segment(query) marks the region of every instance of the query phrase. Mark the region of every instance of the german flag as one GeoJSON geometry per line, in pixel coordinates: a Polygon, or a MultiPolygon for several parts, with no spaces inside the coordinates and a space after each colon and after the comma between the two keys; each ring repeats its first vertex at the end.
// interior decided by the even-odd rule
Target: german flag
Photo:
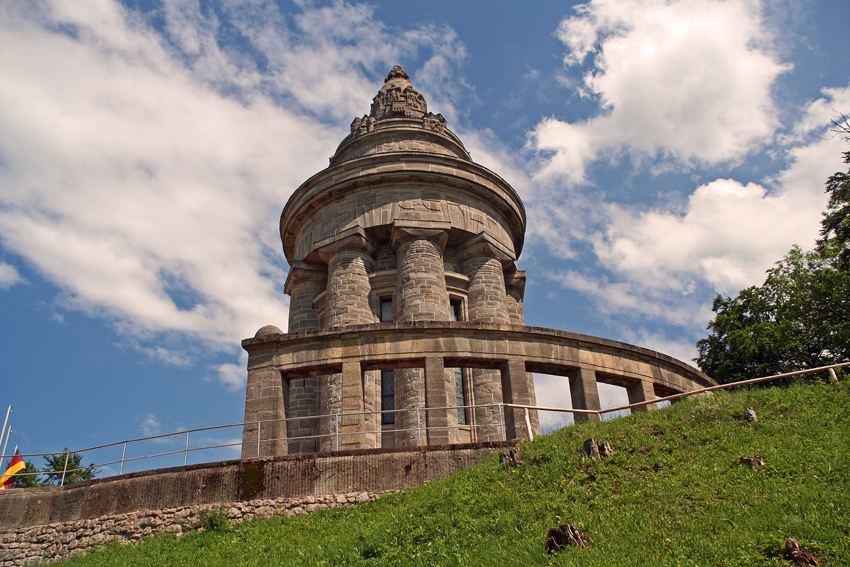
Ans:
{"type": "Polygon", "coordinates": [[[3,475],[0,479],[0,490],[9,489],[13,488],[14,480],[13,475],[25,469],[26,466],[24,460],[16,449],[15,455],[3,475]]]}

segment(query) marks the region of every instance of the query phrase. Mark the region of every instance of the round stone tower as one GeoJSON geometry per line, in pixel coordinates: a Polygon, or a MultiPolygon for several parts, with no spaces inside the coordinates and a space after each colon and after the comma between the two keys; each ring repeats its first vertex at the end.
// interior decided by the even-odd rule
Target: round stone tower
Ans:
{"type": "MultiPolygon", "coordinates": [[[[340,144],[326,169],[311,177],[294,192],[283,211],[279,225],[284,254],[291,267],[284,291],[291,296],[288,334],[268,325],[242,344],[249,353],[249,375],[242,457],[351,449],[488,441],[530,436],[539,429],[536,413],[499,404],[536,405],[531,371],[535,363],[507,352],[498,355],[510,333],[527,333],[522,305],[526,274],[515,267],[523,245],[526,217],[520,197],[500,176],[473,162],[460,140],[448,128],[442,115],[429,112],[426,101],[397,64],[372,102],[370,113],[351,122],[351,132],[340,144]]],[[[587,375],[575,361],[561,372],[575,380],[587,375]]],[[[545,370],[559,373],[557,364],[546,364],[545,370]]],[[[574,401],[579,407],[593,407],[593,402],[574,401]]],[[[579,380],[577,393],[586,393],[579,380]]]]}

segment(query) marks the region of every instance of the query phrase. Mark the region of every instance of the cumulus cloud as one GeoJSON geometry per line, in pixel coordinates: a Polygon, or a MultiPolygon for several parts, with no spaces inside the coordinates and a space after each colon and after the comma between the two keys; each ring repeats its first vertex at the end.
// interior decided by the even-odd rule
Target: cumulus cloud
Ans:
{"type": "Polygon", "coordinates": [[[227,388],[233,391],[237,390],[245,385],[247,381],[247,370],[242,366],[238,366],[234,364],[226,363],[216,367],[218,381],[227,388]]]}
{"type": "Polygon", "coordinates": [[[17,270],[13,265],[4,262],[0,262],[0,289],[5,290],[25,281],[20,275],[17,270]]]}
{"type": "MultiPolygon", "coordinates": [[[[307,8],[289,22],[273,4],[228,3],[221,7],[231,26],[243,35],[238,52],[216,40],[222,25],[217,16],[190,1],[168,0],[161,6],[162,29],[153,29],[141,14],[110,0],[77,3],[54,1],[2,4],[0,13],[0,179],[0,239],[5,249],[25,259],[62,290],[62,305],[111,320],[148,355],[183,367],[191,361],[181,350],[143,344],[167,336],[234,353],[240,340],[267,323],[286,327],[288,300],[282,291],[286,268],[275,226],[289,194],[307,178],[327,165],[327,158],[346,133],[349,120],[365,112],[379,84],[363,70],[381,69],[382,74],[403,55],[431,49],[442,64],[464,56],[456,38],[443,29],[425,28],[405,32],[400,39],[372,17],[371,8],[340,3],[317,9],[307,8]]],[[[221,384],[232,388],[245,381],[226,365],[218,369],[221,384]]],[[[0,285],[7,287],[19,281],[12,265],[0,266],[0,285]]]]}
{"type": "Polygon", "coordinates": [[[827,177],[841,168],[842,140],[827,133],[830,121],[835,115],[834,106],[850,104],[850,87],[843,89],[826,89],[823,97],[811,102],[802,110],[799,125],[791,128],[783,152],[786,165],[778,174],[759,183],[743,183],[733,179],[716,179],[697,187],[681,208],[652,207],[609,203],[602,205],[605,217],[597,230],[586,236],[603,271],[577,268],[550,272],[550,279],[591,299],[599,313],[621,321],[619,332],[623,339],[662,346],[659,350],[692,358],[692,351],[670,342],[665,336],[646,331],[636,334],[621,324],[624,319],[654,320],[679,327],[692,336],[703,329],[711,316],[709,299],[716,293],[733,295],[742,288],[763,282],[766,271],[794,245],[812,248],[818,235],[820,218],[826,204],[824,184],[827,177]]]}
{"type": "Polygon", "coordinates": [[[824,134],[833,113],[827,110],[831,102],[847,103],[850,93],[849,88],[826,90],[828,96],[813,102],[804,110],[802,124],[813,121],[813,114],[818,115],[817,126],[805,125],[805,131],[817,130],[820,135],[813,142],[792,148],[788,153],[789,165],[774,178],[766,180],[774,188],[755,183],[744,184],[732,179],[718,179],[697,188],[689,197],[685,211],[656,210],[636,211],[615,203],[609,206],[610,223],[604,233],[595,241],[595,250],[601,261],[614,270],[647,287],[683,289],[693,277],[708,282],[714,290],[726,294],[763,281],[765,271],[794,245],[811,248],[818,235],[820,215],[827,203],[823,185],[828,176],[841,168],[841,140],[824,134]]]}
{"type": "Polygon", "coordinates": [[[159,435],[162,433],[162,425],[159,419],[153,414],[149,413],[142,414],[137,418],[140,422],[139,428],[143,436],[147,437],[159,435]]]}
{"type": "Polygon", "coordinates": [[[666,0],[594,0],[579,7],[576,14],[561,21],[557,34],[568,49],[564,61],[570,67],[591,58],[591,65],[584,77],[579,93],[598,101],[603,112],[585,121],[572,124],[553,117],[541,121],[530,135],[529,147],[546,156],[538,177],[560,177],[571,183],[585,183],[588,163],[606,155],[610,157],[626,152],[636,161],[659,157],[675,161],[681,167],[737,161],[771,137],[778,123],[771,95],[771,86],[780,73],[791,68],[778,62],[770,50],[770,38],[761,24],[757,2],[701,0],[671,2],[666,0]]]}

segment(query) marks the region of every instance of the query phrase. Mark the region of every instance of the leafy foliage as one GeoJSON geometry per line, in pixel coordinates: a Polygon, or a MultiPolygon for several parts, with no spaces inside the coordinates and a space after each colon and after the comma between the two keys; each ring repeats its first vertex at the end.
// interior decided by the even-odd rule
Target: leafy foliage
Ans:
{"type": "MultiPolygon", "coordinates": [[[[850,266],[850,170],[846,172],[838,172],[827,179],[826,190],[830,195],[827,210],[823,215],[821,234],[821,238],[818,243],[818,249],[823,252],[828,252],[831,248],[834,254],[836,252],[841,267],[846,271],[850,266]]],[[[850,151],[844,153],[844,163],[850,164],[850,151]]]]}
{"type": "Polygon", "coordinates": [[[63,471],[65,471],[64,484],[70,484],[93,479],[100,471],[95,469],[92,463],[86,467],[82,463],[82,455],[77,453],[69,453],[69,449],[66,446],[63,453],[44,457],[45,461],[45,466],[43,472],[47,473],[47,478],[44,485],[59,485],[62,480],[63,471]]]}
{"type": "Polygon", "coordinates": [[[709,325],[710,335],[696,343],[700,353],[696,360],[703,371],[722,383],[850,361],[850,274],[845,270],[838,269],[836,259],[823,252],[803,252],[795,246],[770,272],[764,284],[743,289],[735,298],[716,296],[712,308],[716,315],[709,325]]]}
{"type": "Polygon", "coordinates": [[[63,453],[44,457],[45,465],[43,469],[38,469],[30,460],[26,464],[26,468],[21,472],[32,473],[45,473],[38,476],[34,475],[30,476],[16,477],[14,481],[14,488],[26,488],[44,486],[58,486],[62,481],[63,470],[65,472],[64,485],[93,479],[100,471],[94,468],[93,463],[85,467],[82,463],[83,455],[76,453],[69,453],[67,446],[63,453]]]}
{"type": "Polygon", "coordinates": [[[195,527],[202,528],[206,531],[211,532],[225,532],[230,530],[231,526],[228,514],[228,506],[223,504],[211,509],[203,509],[198,511],[198,518],[195,527]]]}
{"type": "MultiPolygon", "coordinates": [[[[715,317],[709,324],[710,336],[697,342],[699,355],[696,361],[702,370],[720,382],[725,383],[761,376],[850,361],[850,171],[833,174],[825,184],[830,195],[827,210],[823,215],[821,237],[815,251],[803,253],[797,245],[770,271],[764,284],[743,289],[735,298],[716,296],[712,307],[715,317]]],[[[844,152],[844,162],[850,164],[850,152],[844,152]]]]}
{"type": "MultiPolygon", "coordinates": [[[[32,474],[33,475],[15,477],[13,483],[13,488],[28,488],[42,486],[45,484],[40,480],[38,475],[32,474]]],[[[22,473],[38,473],[39,471],[31,461],[27,461],[25,464],[25,469],[20,472],[22,473]]]]}

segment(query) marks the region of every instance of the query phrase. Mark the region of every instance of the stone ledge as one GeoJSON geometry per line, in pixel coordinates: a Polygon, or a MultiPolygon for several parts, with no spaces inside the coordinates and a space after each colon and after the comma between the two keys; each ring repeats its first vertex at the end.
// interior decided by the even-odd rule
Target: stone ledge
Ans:
{"type": "MultiPolygon", "coordinates": [[[[530,344],[540,341],[550,341],[563,342],[565,346],[589,352],[610,350],[651,365],[661,364],[667,366],[691,380],[704,386],[717,385],[710,377],[688,364],[665,354],[642,347],[608,339],[547,328],[467,322],[442,322],[420,321],[415,322],[356,325],[292,333],[275,334],[244,339],[241,346],[250,352],[290,350],[303,345],[323,343],[327,345],[347,341],[361,342],[373,348],[376,340],[382,337],[390,337],[394,340],[417,340],[416,334],[424,336],[439,332],[444,339],[456,338],[460,339],[499,340],[530,344]]],[[[446,347],[445,351],[435,350],[432,355],[463,356],[461,350],[446,347]]],[[[489,353],[491,358],[510,357],[507,353],[489,353]]]]}

